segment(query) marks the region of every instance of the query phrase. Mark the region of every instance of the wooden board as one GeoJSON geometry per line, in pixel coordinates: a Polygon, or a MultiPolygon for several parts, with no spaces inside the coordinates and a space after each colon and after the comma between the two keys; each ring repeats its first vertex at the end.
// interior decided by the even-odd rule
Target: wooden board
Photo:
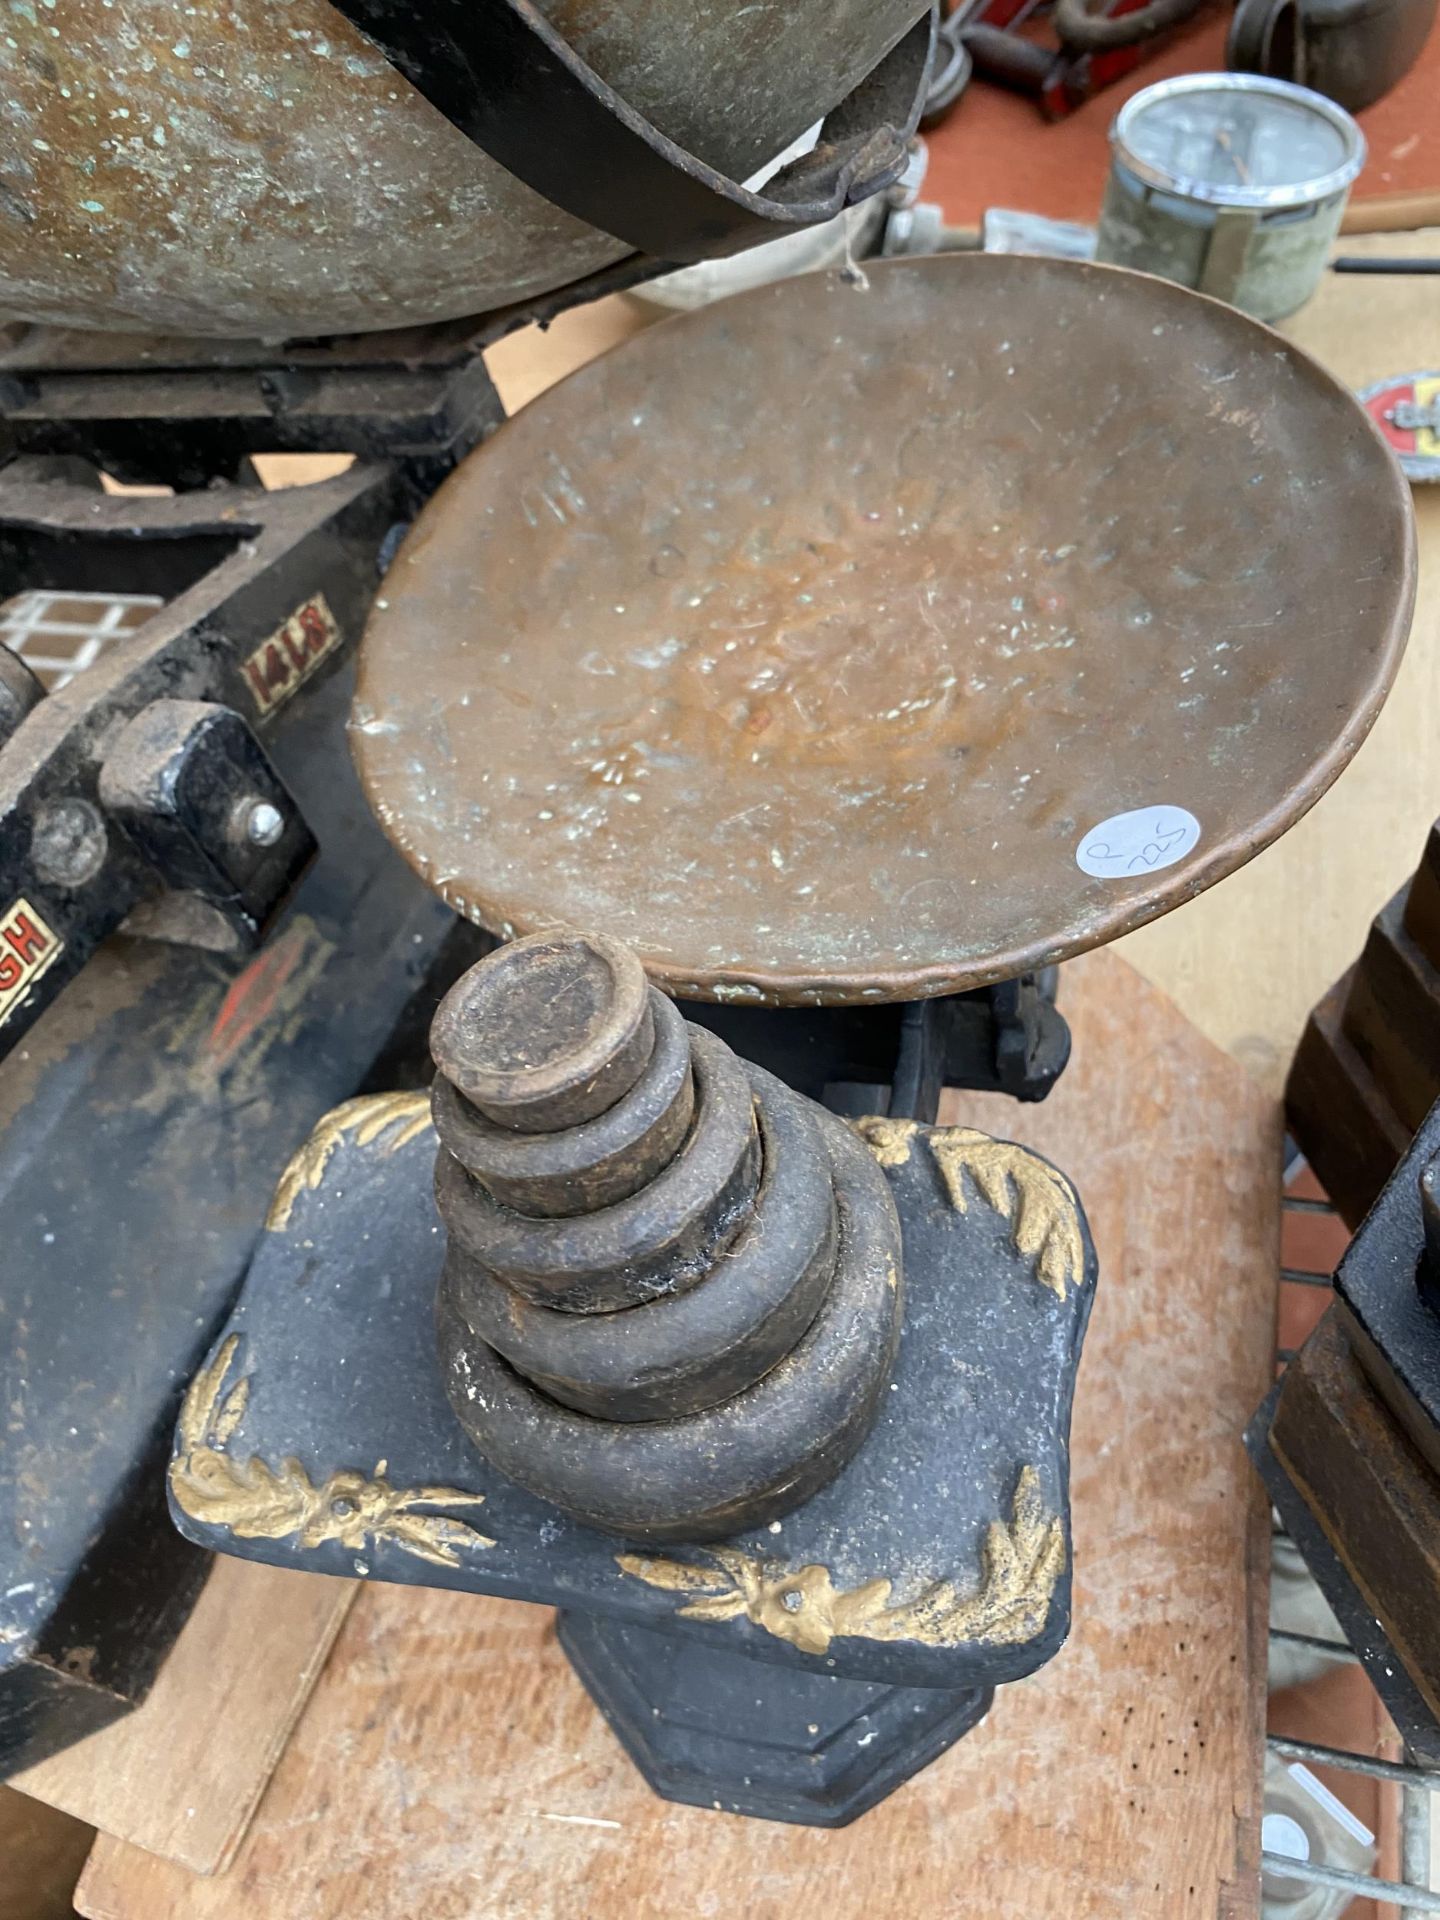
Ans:
{"type": "Polygon", "coordinates": [[[230,1871],[206,1882],[133,1847],[102,1838],[77,1892],[77,1910],[97,1920],[392,1920],[647,1920],[668,1914],[744,1912],[747,1920],[858,1920],[894,1910],[925,1920],[1249,1920],[1258,1913],[1258,1831],[1264,1672],[1263,1571],[1269,1528],[1238,1435],[1269,1379],[1278,1230],[1276,1109],[1124,963],[1106,952],[1079,961],[1065,976],[1076,1060],[1045,1107],[965,1095],[952,1116],[1010,1132],[1055,1157],[1077,1181],[1093,1223],[1102,1272],[1077,1402],[1074,1438],[1075,1630],[1066,1651],[1035,1679],[1001,1692],[987,1724],[868,1816],[838,1834],[777,1826],[673,1806],[650,1796],[569,1670],[544,1611],[447,1594],[372,1587],[362,1591],[230,1871]]]}
{"type": "MultiPolygon", "coordinates": [[[[1440,815],[1440,648],[1440,485],[1414,488],[1420,556],[1419,593],[1407,656],[1373,732],[1331,792],[1288,834],[1239,873],[1181,911],[1133,934],[1119,945],[1125,957],[1165,988],[1197,1025],[1247,1066],[1261,1084],[1278,1093],[1309,1011],[1360,952],[1371,917],[1416,868],[1430,824],[1440,815]]],[[[1386,375],[1440,364],[1440,300],[1433,277],[1330,276],[1284,330],[1343,380],[1358,388],[1386,375]]],[[[1345,253],[1440,254],[1440,228],[1413,233],[1357,236],[1342,243],[1345,253]]]]}
{"type": "Polygon", "coordinates": [[[73,1912],[72,1893],[94,1838],[92,1828],[5,1786],[0,1786],[0,1914],[7,1920],[61,1920],[73,1912]]]}
{"type": "Polygon", "coordinates": [[[658,319],[655,309],[624,295],[615,295],[562,313],[544,329],[534,324],[516,330],[485,350],[486,367],[508,414],[512,414],[558,380],[658,319]]]}
{"type": "MultiPolygon", "coordinates": [[[[202,1593],[145,1703],[135,1712],[65,1751],[11,1778],[10,1785],[38,1801],[203,1875],[223,1869],[237,1847],[354,1597],[356,1583],[304,1576],[235,1560],[218,1559],[202,1593]]],[[[0,1916],[11,1912],[0,1899],[0,1916]]]]}

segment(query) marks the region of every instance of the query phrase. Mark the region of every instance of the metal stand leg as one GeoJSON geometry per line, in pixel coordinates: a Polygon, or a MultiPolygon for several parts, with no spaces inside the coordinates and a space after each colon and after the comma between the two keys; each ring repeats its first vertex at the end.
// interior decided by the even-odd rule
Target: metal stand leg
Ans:
{"type": "Polygon", "coordinates": [[[712,1648],[689,1636],[642,1628],[584,1613],[563,1610],[557,1618],[561,1645],[626,1751],[657,1795],[682,1803],[797,1824],[839,1828],[855,1819],[937,1758],[983,1718],[994,1696],[991,1689],[952,1691],[889,1686],[806,1672],[712,1648]]]}

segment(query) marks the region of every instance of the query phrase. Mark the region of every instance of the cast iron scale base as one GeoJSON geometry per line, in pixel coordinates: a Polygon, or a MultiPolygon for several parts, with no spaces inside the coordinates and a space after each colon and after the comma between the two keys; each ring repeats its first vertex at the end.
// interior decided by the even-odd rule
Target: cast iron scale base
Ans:
{"type": "MultiPolygon", "coordinates": [[[[641,1032],[626,1091],[601,1110],[497,1122],[443,1078],[429,1101],[409,1094],[349,1105],[321,1127],[286,1175],[239,1305],[187,1398],[169,1481],[176,1523],[197,1543],[287,1566],[507,1596],[560,1607],[562,1645],[636,1763],[662,1795],[771,1819],[839,1826],[887,1794],[977,1723],[997,1684],[1025,1676],[1059,1649],[1069,1621],[1068,1426],[1075,1374],[1095,1280],[1094,1251],[1073,1189],[1038,1155],[978,1133],[889,1118],[841,1122],[680,1022],[620,948],[634,974],[629,1031],[641,1032]],[[684,1129],[679,1147],[651,1087],[657,1075],[681,1089],[684,1129]],[[527,1204],[523,1215],[483,1196],[467,1166],[527,1204]],[[693,1060],[694,1087],[671,1070],[677,1032],[693,1060]],[[615,1132],[643,1130],[642,1150],[614,1149],[615,1132]],[[801,1328],[773,1331],[802,1291],[801,1328]],[[738,1283],[746,1304],[744,1345],[732,1309],[738,1283]]],[[[493,1000],[475,988],[582,943],[535,939],[483,961],[443,1003],[432,1041],[445,1073],[465,1080],[466,1051],[493,1000]]],[[[573,974],[530,997],[541,1021],[589,988],[573,974]]],[[[518,1030],[514,1057],[545,1055],[518,1030]]]]}

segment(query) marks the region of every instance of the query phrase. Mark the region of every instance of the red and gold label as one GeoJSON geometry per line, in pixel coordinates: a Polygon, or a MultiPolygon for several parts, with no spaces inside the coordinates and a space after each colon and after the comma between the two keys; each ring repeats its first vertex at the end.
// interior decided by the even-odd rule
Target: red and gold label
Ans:
{"type": "Polygon", "coordinates": [[[243,672],[260,714],[267,715],[287,701],[341,643],[342,634],[322,594],[306,602],[243,662],[243,672]]]}
{"type": "Polygon", "coordinates": [[[28,900],[22,897],[15,901],[0,920],[0,1025],[4,1022],[14,1008],[63,950],[63,942],[28,900]]]}

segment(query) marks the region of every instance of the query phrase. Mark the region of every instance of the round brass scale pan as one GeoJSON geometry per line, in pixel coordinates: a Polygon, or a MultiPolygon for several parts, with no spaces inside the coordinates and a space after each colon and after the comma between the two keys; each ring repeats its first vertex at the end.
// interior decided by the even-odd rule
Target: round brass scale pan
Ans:
{"type": "Polygon", "coordinates": [[[909,998],[970,988],[1102,943],[1173,907],[1236,869],[1293,823],[1339,775],[1370,727],[1399,663],[1413,600],[1414,542],[1406,487],[1357,403],[1307,356],[1234,310],[1146,276],[1030,257],[945,256],[781,283],[661,324],[550,389],[466,461],[423,513],[382,588],[363,648],[352,738],[368,796],[397,847],[457,910],[506,935],[566,922],[629,942],[661,985],[686,996],[800,1003],[909,998]],[[1199,823],[1195,843],[1175,864],[1087,874],[1076,854],[1105,822],[1138,808],[1199,823]]]}

